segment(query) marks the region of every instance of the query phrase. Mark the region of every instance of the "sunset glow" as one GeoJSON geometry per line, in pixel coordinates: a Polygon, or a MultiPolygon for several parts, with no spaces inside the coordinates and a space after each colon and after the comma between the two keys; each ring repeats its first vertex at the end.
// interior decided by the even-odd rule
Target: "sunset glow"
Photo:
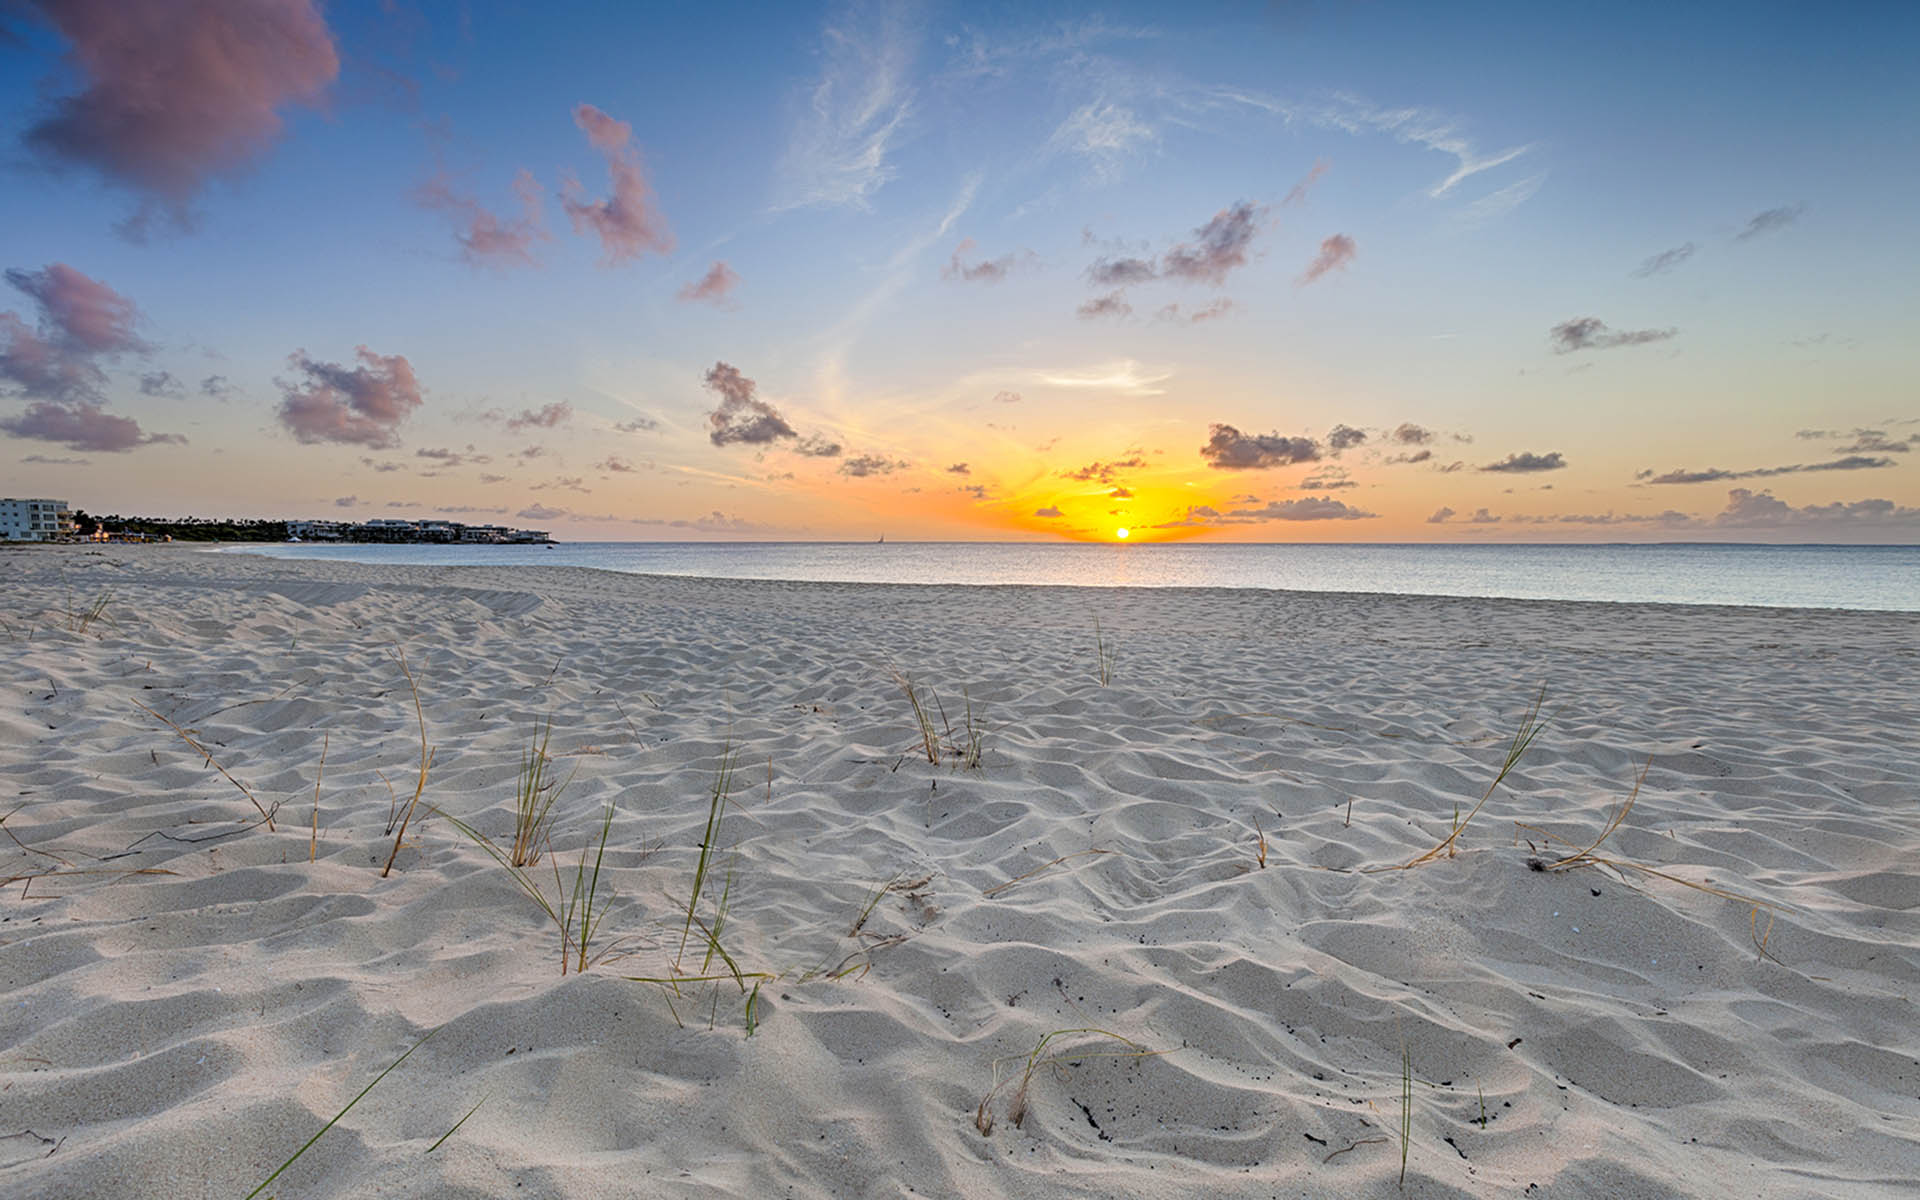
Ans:
{"type": "Polygon", "coordinates": [[[966,7],[783,7],[595,11],[591,29],[546,11],[268,3],[273,38],[244,39],[217,74],[198,58],[239,8],[157,1],[127,6],[47,6],[0,43],[16,185],[0,193],[6,287],[0,305],[0,445],[12,458],[11,489],[104,511],[504,521],[584,539],[1466,541],[1643,540],[1910,541],[1920,537],[1919,419],[1904,332],[1917,234],[1903,206],[1920,154],[1847,155],[1850,138],[1914,147],[1900,36],[1865,39],[1807,13],[1748,14],[1739,55],[1709,13],[1674,10],[1655,50],[1633,28],[1547,6],[1510,13],[1490,41],[1420,5],[1285,16],[1264,6],[983,18],[966,7]],[[1557,47],[1533,73],[1507,70],[1520,43],[1557,47]],[[715,73],[686,47],[721,45],[743,70],[715,73]]]}

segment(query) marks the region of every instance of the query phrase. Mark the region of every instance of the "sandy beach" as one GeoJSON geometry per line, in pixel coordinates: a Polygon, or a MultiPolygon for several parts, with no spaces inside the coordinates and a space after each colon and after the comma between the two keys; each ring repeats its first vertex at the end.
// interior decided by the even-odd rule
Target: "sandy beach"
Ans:
{"type": "Polygon", "coordinates": [[[685,580],[559,569],[426,568],[287,561],[174,547],[43,548],[0,553],[6,673],[1,715],[0,1194],[28,1198],[247,1196],[396,1059],[415,1049],[261,1196],[1330,1197],[1818,1197],[1910,1194],[1920,1161],[1920,615],[1231,591],[922,587],[685,580]],[[461,828],[509,842],[522,765],[551,718],[552,846],[522,879],[561,898],[611,805],[588,968],[516,877],[461,828]],[[1476,815],[1531,701],[1543,686],[1545,728],[1476,815]],[[390,874],[394,820],[419,785],[422,723],[432,760],[390,874]],[[1598,838],[1645,770],[1633,809],[1585,861],[1561,862],[1598,838]],[[897,675],[909,677],[933,724],[934,764],[897,675]],[[717,835],[708,840],[716,783],[731,766],[717,835]]]}

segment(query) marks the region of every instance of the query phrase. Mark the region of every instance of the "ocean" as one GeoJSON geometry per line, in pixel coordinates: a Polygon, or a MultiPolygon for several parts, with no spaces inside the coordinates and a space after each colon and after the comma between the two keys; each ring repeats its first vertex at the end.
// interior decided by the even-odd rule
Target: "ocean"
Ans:
{"type": "Polygon", "coordinates": [[[491,546],[271,544],[228,549],[280,557],[431,565],[576,566],[635,573],[703,577],[912,584],[1196,587],[1495,597],[1553,600],[1920,611],[1920,546],[1882,546],[1678,544],[1634,545],[1229,544],[1115,545],[1000,543],[659,543],[575,542],[544,546],[491,546]]]}

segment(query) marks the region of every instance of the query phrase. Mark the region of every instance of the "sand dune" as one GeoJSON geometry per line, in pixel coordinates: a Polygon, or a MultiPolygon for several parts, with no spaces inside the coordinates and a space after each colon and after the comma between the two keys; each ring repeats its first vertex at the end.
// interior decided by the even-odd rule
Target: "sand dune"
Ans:
{"type": "Polygon", "coordinates": [[[287,561],[159,547],[6,552],[0,771],[7,784],[0,936],[0,1191],[11,1197],[243,1196],[429,1030],[419,1048],[268,1189],[279,1196],[1340,1196],[1400,1194],[1403,1053],[1412,1065],[1406,1196],[1837,1196],[1909,1194],[1920,1159],[1920,615],[1212,591],[897,587],[645,578],[577,570],[430,569],[287,561]],[[556,927],[449,817],[504,837],[524,751],[548,716],[563,792],[553,842],[568,872],[612,802],[604,960],[563,978],[556,927]],[[736,775],[703,912],[728,887],[722,942],[743,971],[769,974],[749,1015],[740,986],[632,983],[672,971],[715,777],[728,757],[736,775]],[[1431,848],[1486,791],[1528,700],[1544,684],[1552,722],[1446,858],[1411,870],[1368,873],[1431,848]],[[963,743],[967,703],[983,736],[981,765],[928,764],[892,667],[909,674],[963,743]],[[1605,854],[1751,899],[1732,900],[1627,868],[1529,869],[1598,835],[1643,766],[1646,782],[1605,854]],[[387,878],[389,812],[413,792],[421,745],[398,647],[417,680],[433,758],[422,810],[387,878]],[[1109,1030],[1057,1039],[1016,1124],[1014,1087],[993,1098],[991,1135],[975,1127],[981,1098],[1051,1030],[1109,1030]],[[275,816],[271,831],[239,788],[141,705],[185,728],[275,816]],[[1110,685],[1098,681],[1094,619],[1114,651],[1110,685]]]}

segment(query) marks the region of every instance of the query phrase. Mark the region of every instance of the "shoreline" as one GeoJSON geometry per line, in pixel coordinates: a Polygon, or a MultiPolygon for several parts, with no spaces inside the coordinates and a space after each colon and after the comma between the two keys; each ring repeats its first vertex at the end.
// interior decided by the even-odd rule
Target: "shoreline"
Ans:
{"type": "MultiPolygon", "coordinates": [[[[723,584],[780,584],[886,588],[1041,589],[1125,593],[1142,592],[1257,593],[1280,597],[1325,597],[1364,601],[1383,599],[1451,601],[1491,601],[1517,604],[1599,606],[1615,609],[1647,608],[1715,611],[1884,615],[1920,617],[1920,609],[1891,609],[1643,600],[1616,600],[1477,595],[1424,592],[1380,592],[1195,585],[1141,585],[994,582],[988,583],[793,579],[644,572],[572,564],[550,567],[539,564],[469,564],[381,563],[360,560],[312,558],[261,553],[258,543],[214,543],[190,547],[211,554],[247,554],[282,562],[338,563],[385,568],[416,568],[434,570],[576,570],[660,580],[689,580],[723,584]]],[[[1736,545],[1740,543],[1661,543],[1649,545],[1736,545]]],[[[824,545],[866,545],[862,543],[818,543],[824,545]]],[[[1811,543],[1809,548],[1835,548],[1811,543]]]]}
{"type": "Polygon", "coordinates": [[[1920,614],[1215,589],[854,584],[648,576],[580,567],[430,567],[175,553],[174,545],[11,560],[0,770],[17,783],[4,874],[40,873],[0,894],[0,1074],[40,1144],[0,1142],[0,1188],[14,1195],[244,1195],[424,1034],[437,1031],[275,1183],[287,1196],[740,1194],[1190,1197],[1398,1195],[1403,1049],[1414,1092],[1407,1196],[1771,1194],[1786,1169],[1811,1193],[1898,1194],[1920,1145],[1912,1005],[1920,980],[1920,703],[1910,694],[1920,614]],[[528,745],[548,717],[559,793],[551,842],[567,878],[607,812],[605,960],[561,976],[556,926],[453,820],[504,838],[528,745]],[[661,986],[687,928],[686,977],[702,965],[686,903],[728,762],[712,886],[695,913],[740,966],[742,984],[661,986]],[[1540,683],[1553,720],[1445,857],[1402,871],[1480,800],[1540,683]],[[1543,830],[1577,850],[1602,831],[1645,768],[1633,809],[1600,851],[1630,866],[1538,871],[1543,830]],[[1004,1078],[1054,1030],[1110,1030],[1060,1039],[1062,1061],[1032,1077],[1019,1123],[1004,1078]],[[423,729],[433,753],[420,813],[386,878],[390,812],[414,790],[423,729]],[[933,719],[934,763],[890,668],[911,677],[933,719]],[[145,708],[192,732],[223,774],[145,708]],[[269,832],[234,779],[278,816],[269,832]],[[1820,1132],[1851,1131],[1840,1159],[1820,1132]]]}

